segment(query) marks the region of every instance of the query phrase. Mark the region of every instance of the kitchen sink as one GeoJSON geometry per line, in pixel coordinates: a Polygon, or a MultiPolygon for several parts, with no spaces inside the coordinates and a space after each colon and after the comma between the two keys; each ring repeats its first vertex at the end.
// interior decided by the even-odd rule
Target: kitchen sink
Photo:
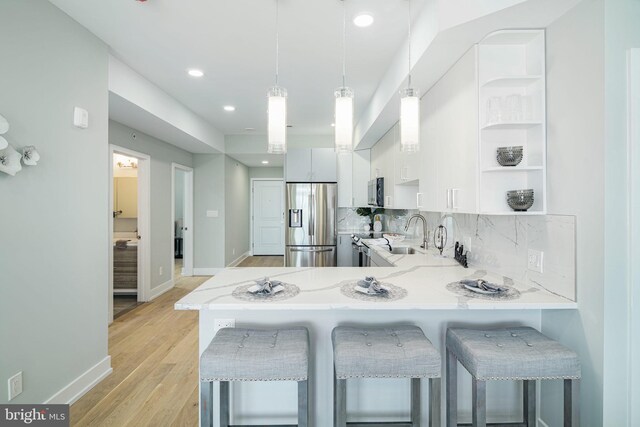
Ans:
{"type": "Polygon", "coordinates": [[[415,254],[416,252],[415,248],[409,247],[393,247],[390,252],[393,254],[415,254]]]}

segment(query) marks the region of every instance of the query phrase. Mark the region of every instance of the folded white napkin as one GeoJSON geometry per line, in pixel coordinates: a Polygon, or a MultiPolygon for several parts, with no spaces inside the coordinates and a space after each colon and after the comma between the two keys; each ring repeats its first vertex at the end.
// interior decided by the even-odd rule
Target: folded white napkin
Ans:
{"type": "Polygon", "coordinates": [[[472,291],[482,293],[489,293],[493,294],[502,292],[507,289],[494,284],[489,282],[483,279],[474,279],[470,280],[466,280],[461,280],[460,283],[464,285],[464,287],[472,291]]]}
{"type": "Polygon", "coordinates": [[[363,280],[358,281],[355,287],[355,291],[369,295],[385,295],[389,293],[389,288],[385,286],[380,284],[375,278],[376,277],[368,276],[363,280]]]}
{"type": "Polygon", "coordinates": [[[268,279],[270,278],[266,277],[261,280],[257,280],[255,285],[249,288],[248,287],[248,292],[253,294],[260,295],[273,295],[278,293],[284,290],[284,286],[281,282],[273,280],[273,281],[268,279]]]}

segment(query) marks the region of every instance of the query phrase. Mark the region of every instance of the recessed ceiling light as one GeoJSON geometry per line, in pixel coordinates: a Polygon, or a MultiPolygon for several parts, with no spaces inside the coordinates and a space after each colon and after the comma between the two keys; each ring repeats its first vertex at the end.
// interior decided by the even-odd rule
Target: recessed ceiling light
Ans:
{"type": "Polygon", "coordinates": [[[263,160],[261,163],[266,165],[267,164],[270,162],[266,160],[263,160]]]}
{"type": "Polygon", "coordinates": [[[331,127],[335,127],[335,123],[331,123],[331,127]]]}
{"type": "Polygon", "coordinates": [[[371,25],[374,21],[374,19],[372,15],[367,13],[362,13],[358,15],[353,19],[354,24],[359,27],[367,27],[371,25]]]}
{"type": "Polygon", "coordinates": [[[235,107],[230,105],[227,105],[223,107],[225,111],[231,112],[235,111],[235,107]]]}
{"type": "Polygon", "coordinates": [[[198,69],[189,69],[188,72],[189,75],[193,77],[202,77],[204,76],[204,72],[198,69]]]}
{"type": "Polygon", "coordinates": [[[255,131],[255,128],[251,127],[247,127],[243,130],[248,131],[255,131]]]}

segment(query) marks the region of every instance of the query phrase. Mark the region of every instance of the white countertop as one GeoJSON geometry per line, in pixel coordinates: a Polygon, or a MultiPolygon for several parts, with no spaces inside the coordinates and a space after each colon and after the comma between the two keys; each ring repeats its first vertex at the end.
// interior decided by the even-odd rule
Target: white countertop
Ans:
{"type": "Polygon", "coordinates": [[[328,310],[351,309],[399,310],[504,309],[576,309],[577,303],[537,287],[527,286],[517,283],[508,278],[472,268],[465,269],[454,260],[429,252],[422,251],[411,255],[394,255],[379,247],[373,247],[375,251],[394,264],[396,267],[376,267],[294,268],[290,267],[268,268],[227,268],[178,301],[174,307],[179,310],[328,310]],[[239,286],[247,285],[266,276],[275,280],[297,285],[300,289],[299,293],[291,298],[277,301],[246,301],[238,299],[232,295],[233,290],[239,286]],[[459,295],[447,289],[446,285],[470,277],[481,277],[491,282],[510,285],[520,292],[520,297],[510,300],[492,300],[459,295]],[[367,276],[375,276],[381,283],[390,283],[407,291],[406,297],[393,301],[378,300],[364,301],[344,295],[340,290],[345,283],[360,280],[367,276]]]}

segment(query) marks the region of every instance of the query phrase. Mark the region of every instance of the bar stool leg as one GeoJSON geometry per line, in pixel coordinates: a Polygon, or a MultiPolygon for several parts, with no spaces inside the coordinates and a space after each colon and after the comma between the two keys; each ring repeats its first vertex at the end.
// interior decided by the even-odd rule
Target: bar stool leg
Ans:
{"type": "Polygon", "coordinates": [[[431,378],[429,381],[429,427],[441,427],[441,378],[431,378]]]}
{"type": "Polygon", "coordinates": [[[421,378],[411,378],[411,421],[412,427],[420,427],[421,411],[421,378]]]}
{"type": "Polygon", "coordinates": [[[528,427],[536,427],[536,380],[523,380],[523,423],[528,427]]]}
{"type": "Polygon", "coordinates": [[[346,427],[346,379],[337,379],[334,370],[334,427],[346,427]]]}
{"type": "Polygon", "coordinates": [[[472,402],[473,406],[472,413],[472,423],[474,427],[486,427],[486,381],[482,381],[472,377],[472,402]]]}
{"type": "Polygon", "coordinates": [[[447,389],[446,404],[446,422],[447,427],[457,427],[457,360],[451,351],[447,350],[446,369],[446,385],[447,389]]]}
{"type": "Polygon", "coordinates": [[[298,381],[298,427],[308,427],[309,423],[309,412],[308,408],[309,404],[308,397],[308,380],[306,381],[298,381]]]}
{"type": "Polygon", "coordinates": [[[579,386],[580,380],[576,380],[564,379],[564,427],[579,427],[579,386]]]}
{"type": "Polygon", "coordinates": [[[213,398],[213,383],[211,382],[201,381],[200,386],[200,427],[213,427],[213,414],[212,410],[213,398]]]}
{"type": "Polygon", "coordinates": [[[229,427],[229,416],[230,412],[229,395],[229,381],[221,381],[220,384],[220,427],[229,427]]]}

